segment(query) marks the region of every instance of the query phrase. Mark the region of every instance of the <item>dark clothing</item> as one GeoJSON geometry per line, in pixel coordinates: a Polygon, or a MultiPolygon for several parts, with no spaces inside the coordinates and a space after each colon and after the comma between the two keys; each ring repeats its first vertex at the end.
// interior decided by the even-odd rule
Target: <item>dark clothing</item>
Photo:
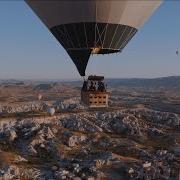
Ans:
{"type": "Polygon", "coordinates": [[[105,87],[104,83],[100,81],[98,83],[98,90],[102,92],[104,92],[106,90],[105,87]]]}
{"type": "Polygon", "coordinates": [[[96,91],[96,88],[94,83],[93,82],[92,80],[91,83],[91,84],[89,88],[89,91],[96,91]]]}
{"type": "Polygon", "coordinates": [[[88,82],[86,81],[84,81],[82,89],[83,91],[87,91],[88,89],[88,82]]]}

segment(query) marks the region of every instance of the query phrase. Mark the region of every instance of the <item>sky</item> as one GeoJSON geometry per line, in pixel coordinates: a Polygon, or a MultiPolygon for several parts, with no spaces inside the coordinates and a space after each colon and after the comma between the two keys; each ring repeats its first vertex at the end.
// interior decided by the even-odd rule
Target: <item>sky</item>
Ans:
{"type": "MultiPolygon", "coordinates": [[[[23,0],[0,0],[0,79],[60,79],[79,79],[80,77],[76,68],[63,48],[39,19],[26,4],[23,0]]],[[[122,53],[118,53],[113,55],[108,55],[104,56],[100,55],[93,55],[90,60],[86,72],[87,75],[94,74],[99,75],[103,75],[107,78],[152,78],[159,77],[180,75],[180,55],[176,56],[176,50],[180,48],[180,0],[166,0],[144,25],[125,48],[122,53]]]]}

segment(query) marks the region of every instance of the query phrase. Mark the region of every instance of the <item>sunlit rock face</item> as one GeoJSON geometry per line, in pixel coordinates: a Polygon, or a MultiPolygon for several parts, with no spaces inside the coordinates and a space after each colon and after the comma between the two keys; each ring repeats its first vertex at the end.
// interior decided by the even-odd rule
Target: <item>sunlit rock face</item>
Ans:
{"type": "Polygon", "coordinates": [[[14,104],[8,105],[0,105],[0,115],[7,114],[25,113],[32,112],[47,112],[50,107],[55,109],[56,111],[60,111],[73,110],[82,109],[80,110],[87,108],[83,106],[80,101],[80,98],[66,98],[68,99],[64,99],[51,102],[41,102],[37,101],[29,102],[21,104],[17,104],[13,105],[14,104]]]}
{"type": "Polygon", "coordinates": [[[56,101],[53,105],[55,108],[56,109],[62,111],[67,110],[80,109],[84,109],[85,107],[81,104],[80,99],[81,98],[71,98],[67,99],[61,100],[56,101]]]}
{"type": "Polygon", "coordinates": [[[34,111],[42,111],[45,107],[45,103],[34,102],[31,102],[22,104],[17,105],[19,104],[13,105],[1,105],[0,108],[0,114],[5,114],[20,113],[24,113],[34,111]]]}
{"type": "Polygon", "coordinates": [[[8,118],[0,121],[0,178],[5,179],[20,178],[24,177],[29,178],[33,173],[33,177],[53,179],[64,178],[74,179],[81,178],[95,178],[109,177],[109,172],[119,179],[122,178],[163,178],[176,177],[178,170],[178,147],[179,141],[178,136],[175,135],[176,131],[169,131],[169,128],[176,127],[179,116],[176,114],[170,114],[156,111],[134,110],[126,109],[124,110],[114,110],[110,112],[84,110],[77,113],[64,113],[51,117],[15,119],[8,118]],[[169,117],[177,123],[169,123],[168,119],[169,117]],[[119,169],[113,167],[118,165],[119,169]]]}

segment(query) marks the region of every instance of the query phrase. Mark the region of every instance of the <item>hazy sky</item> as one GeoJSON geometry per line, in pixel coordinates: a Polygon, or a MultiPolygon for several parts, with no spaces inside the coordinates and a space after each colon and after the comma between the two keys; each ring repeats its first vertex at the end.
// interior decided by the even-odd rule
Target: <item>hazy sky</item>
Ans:
{"type": "MultiPolygon", "coordinates": [[[[34,79],[59,79],[80,78],[80,77],[74,65],[65,51],[62,47],[48,30],[25,3],[20,0],[0,0],[0,79],[9,78],[34,79]]],[[[119,78],[130,77],[154,77],[176,75],[180,75],[180,56],[175,55],[176,50],[180,48],[180,0],[170,0],[164,2],[161,6],[151,18],[140,30],[122,52],[114,55],[98,56],[96,55],[92,56],[89,62],[87,70],[87,74],[92,74],[105,75],[105,77],[115,77],[119,78]]]]}

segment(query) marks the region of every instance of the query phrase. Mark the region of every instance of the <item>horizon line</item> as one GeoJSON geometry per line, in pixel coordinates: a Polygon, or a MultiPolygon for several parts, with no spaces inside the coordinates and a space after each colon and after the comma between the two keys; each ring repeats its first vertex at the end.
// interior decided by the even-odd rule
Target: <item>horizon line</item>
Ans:
{"type": "MultiPolygon", "coordinates": [[[[35,79],[31,78],[33,79],[29,78],[3,78],[1,79],[0,77],[0,81],[36,81],[34,82],[41,81],[50,81],[54,82],[59,81],[63,82],[72,81],[81,81],[83,80],[83,76],[82,78],[62,78],[64,79],[58,78],[43,78],[45,79],[41,78],[37,79],[33,78],[35,79]]],[[[149,80],[154,79],[167,78],[176,77],[180,77],[180,75],[168,75],[170,76],[165,76],[149,77],[105,77],[106,80],[119,79],[145,79],[149,80]]]]}

